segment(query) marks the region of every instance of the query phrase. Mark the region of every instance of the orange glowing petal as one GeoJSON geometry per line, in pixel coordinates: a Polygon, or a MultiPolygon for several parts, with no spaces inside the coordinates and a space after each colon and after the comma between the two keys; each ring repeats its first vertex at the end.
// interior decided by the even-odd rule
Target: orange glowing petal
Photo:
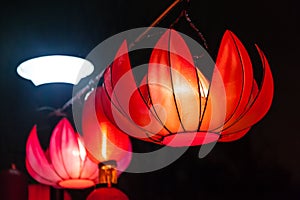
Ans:
{"type": "Polygon", "coordinates": [[[192,57],[190,51],[182,37],[175,31],[166,31],[160,38],[152,52],[149,63],[148,76],[149,91],[152,104],[162,106],[158,109],[154,108],[157,115],[165,125],[170,132],[182,132],[186,130],[197,130],[199,126],[200,111],[199,102],[199,89],[198,85],[197,68],[194,66],[192,57]]]}
{"type": "Polygon", "coordinates": [[[226,115],[226,98],[225,87],[224,87],[222,74],[220,72],[216,67],[213,72],[211,83],[209,88],[207,100],[207,104],[205,107],[204,113],[202,119],[201,117],[201,122],[200,131],[209,131],[213,132],[214,130],[219,129],[223,127],[226,115]]]}
{"type": "Polygon", "coordinates": [[[59,181],[62,179],[57,175],[52,166],[47,159],[44,152],[41,147],[38,138],[37,133],[36,126],[34,126],[30,133],[30,134],[27,140],[26,147],[26,166],[31,176],[38,181],[43,181],[43,183],[48,184],[54,185],[59,181]]]}
{"type": "Polygon", "coordinates": [[[61,177],[65,179],[74,178],[79,178],[80,176],[82,161],[80,157],[80,153],[78,141],[75,133],[71,125],[67,119],[63,117],[56,126],[53,131],[51,136],[49,148],[50,156],[52,164],[56,171],[61,177]]]}
{"type": "Polygon", "coordinates": [[[263,70],[264,74],[260,90],[257,93],[257,89],[254,87],[252,96],[254,96],[256,92],[257,94],[253,99],[251,105],[248,105],[248,110],[244,113],[242,118],[230,127],[228,128],[227,132],[236,132],[244,129],[253,125],[263,118],[271,106],[274,92],[274,86],[273,79],[269,64],[263,52],[256,46],[261,58],[262,62],[263,70]]]}
{"type": "Polygon", "coordinates": [[[223,79],[226,92],[226,121],[225,128],[237,119],[244,111],[250,99],[253,81],[253,73],[251,61],[249,56],[245,48],[239,39],[232,32],[227,30],[224,35],[222,40],[216,62],[216,65],[221,74],[223,79]]]}

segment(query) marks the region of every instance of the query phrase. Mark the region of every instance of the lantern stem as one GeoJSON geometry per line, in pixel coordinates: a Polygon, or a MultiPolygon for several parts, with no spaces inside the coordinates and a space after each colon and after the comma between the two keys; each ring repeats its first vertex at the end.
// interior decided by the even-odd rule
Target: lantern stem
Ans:
{"type": "Polygon", "coordinates": [[[98,168],[99,166],[99,184],[106,184],[108,188],[109,187],[112,187],[113,184],[117,184],[117,168],[116,170],[117,164],[115,160],[110,160],[108,161],[104,161],[106,162],[99,163],[98,168]]]}

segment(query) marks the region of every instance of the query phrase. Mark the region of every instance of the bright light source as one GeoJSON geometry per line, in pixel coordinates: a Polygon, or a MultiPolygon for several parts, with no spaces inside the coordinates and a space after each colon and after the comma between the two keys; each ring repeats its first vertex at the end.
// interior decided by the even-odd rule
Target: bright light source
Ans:
{"type": "Polygon", "coordinates": [[[64,83],[77,84],[82,78],[86,77],[92,73],[94,69],[93,64],[89,61],[85,59],[71,56],[61,55],[51,55],[49,56],[44,56],[31,59],[24,62],[19,65],[17,69],[17,73],[23,78],[28,79],[32,81],[34,85],[38,86],[42,84],[51,83],[64,83]]]}

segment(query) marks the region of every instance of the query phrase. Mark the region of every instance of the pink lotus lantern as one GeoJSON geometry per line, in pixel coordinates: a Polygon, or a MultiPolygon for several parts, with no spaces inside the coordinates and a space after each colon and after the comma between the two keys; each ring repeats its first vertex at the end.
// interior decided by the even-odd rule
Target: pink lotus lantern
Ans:
{"type": "Polygon", "coordinates": [[[77,133],[75,132],[70,123],[66,118],[63,118],[56,126],[53,131],[51,136],[49,148],[46,152],[42,149],[38,138],[36,125],[34,126],[27,140],[26,149],[26,167],[30,175],[38,182],[58,188],[73,188],[71,189],[87,188],[95,185],[98,175],[98,165],[92,161],[87,157],[87,153],[84,146],[77,133]]]}

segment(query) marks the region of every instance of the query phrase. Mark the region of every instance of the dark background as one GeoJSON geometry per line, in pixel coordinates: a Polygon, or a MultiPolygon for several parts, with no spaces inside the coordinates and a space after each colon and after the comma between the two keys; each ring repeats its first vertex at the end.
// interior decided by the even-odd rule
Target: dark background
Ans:
{"type": "MultiPolygon", "coordinates": [[[[254,43],[258,44],[267,56],[273,73],[275,85],[275,93],[272,107],[266,116],[242,139],[229,143],[218,143],[212,151],[203,159],[198,158],[199,147],[192,147],[179,159],[166,168],[154,172],[142,174],[122,174],[119,180],[119,187],[133,200],[162,199],[166,200],[189,199],[228,199],[236,198],[247,199],[258,198],[275,199],[279,198],[290,199],[300,199],[300,163],[299,159],[300,145],[298,93],[299,89],[299,62],[300,18],[298,2],[294,0],[277,1],[265,0],[239,1],[235,0],[219,1],[204,1],[192,0],[189,7],[190,16],[207,40],[212,56],[216,53],[222,35],[226,29],[232,30],[242,41],[250,52],[254,52],[254,43]]],[[[72,96],[72,86],[59,84],[45,85],[36,87],[30,82],[18,76],[15,68],[23,61],[36,56],[54,54],[66,54],[84,57],[103,40],[121,31],[150,25],[155,18],[173,2],[169,0],[149,0],[145,1],[137,0],[97,0],[85,1],[81,0],[63,1],[57,0],[33,1],[10,0],[0,2],[0,89],[1,95],[0,114],[0,170],[8,169],[11,163],[15,163],[21,171],[27,174],[24,164],[25,150],[25,143],[30,130],[37,123],[41,131],[39,135],[45,145],[49,137],[47,133],[54,126],[48,116],[49,110],[38,111],[42,107],[47,106],[55,108],[61,107],[72,96]]],[[[180,5],[164,19],[160,25],[166,27],[179,15],[180,5]]],[[[78,199],[83,198],[87,191],[71,191],[78,199]]],[[[134,140],[134,149],[138,150],[147,144],[134,140]]],[[[187,28],[180,31],[188,33],[192,30],[187,28]]]]}

